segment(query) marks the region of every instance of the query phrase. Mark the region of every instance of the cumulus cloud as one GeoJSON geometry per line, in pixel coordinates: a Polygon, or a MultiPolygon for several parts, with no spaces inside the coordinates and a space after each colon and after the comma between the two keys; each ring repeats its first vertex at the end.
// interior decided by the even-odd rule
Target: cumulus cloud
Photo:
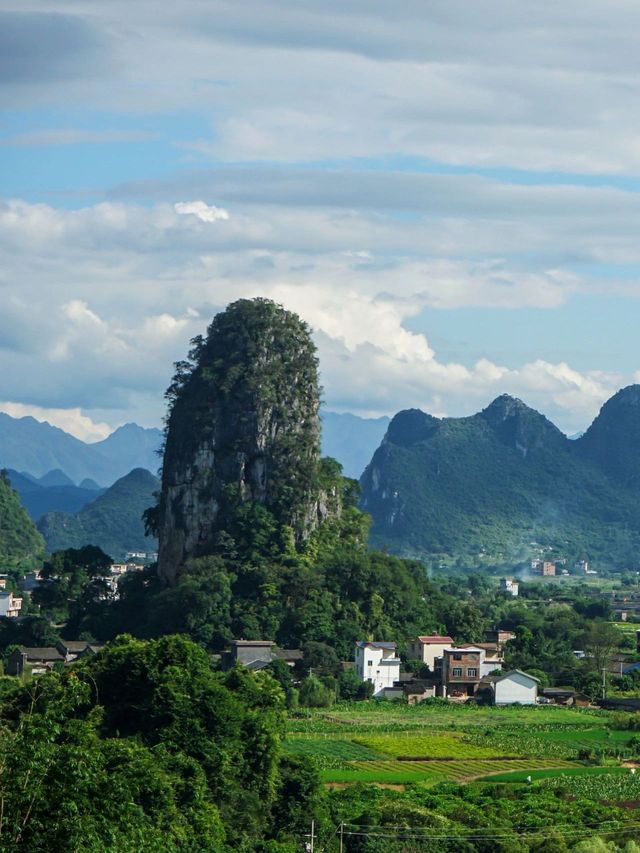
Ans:
{"type": "Polygon", "coordinates": [[[246,207],[221,230],[204,228],[198,216],[181,214],[164,201],[148,208],[123,202],[106,202],[74,211],[17,201],[0,206],[0,248],[3,258],[0,304],[11,307],[11,323],[31,330],[21,349],[8,342],[0,356],[6,398],[49,409],[77,408],[99,420],[118,422],[136,417],[146,422],[159,422],[163,411],[162,393],[170,381],[172,362],[184,356],[190,337],[203,331],[214,313],[236,297],[268,296],[297,312],[311,325],[318,345],[327,406],[367,413],[390,413],[409,405],[444,414],[466,414],[505,391],[522,396],[570,429],[581,427],[625,378],[583,370],[543,357],[517,365],[491,356],[491,342],[487,340],[486,355],[472,363],[443,359],[423,328],[414,325],[424,311],[464,306],[535,307],[549,310],[567,301],[584,284],[577,275],[551,268],[523,269],[516,255],[490,261],[461,256],[455,260],[435,257],[427,236],[434,221],[414,222],[408,238],[402,222],[333,210],[295,211],[246,207]],[[430,254],[419,257],[408,251],[420,227],[430,254]],[[346,247],[361,245],[364,233],[375,234],[375,253],[346,247]]]}
{"type": "Polygon", "coordinates": [[[57,409],[47,408],[8,401],[0,401],[0,411],[5,413],[15,418],[32,417],[37,421],[44,422],[57,427],[86,442],[96,442],[104,439],[113,431],[114,427],[106,423],[96,423],[78,408],[57,409]]]}
{"type": "Polygon", "coordinates": [[[189,202],[179,202],[174,205],[174,208],[178,214],[187,215],[193,215],[204,222],[213,222],[229,219],[229,213],[225,209],[208,205],[202,201],[193,201],[189,202]]]}
{"type": "Polygon", "coordinates": [[[636,175],[640,166],[637,44],[640,7],[629,0],[584,0],[578,17],[568,5],[544,0],[533,8],[504,0],[473,4],[463,0],[406,0],[401,7],[371,2],[281,0],[275,10],[263,0],[157,3],[150,0],[64,2],[58,14],[43,13],[41,0],[22,0],[19,12],[0,14],[0,96],[23,117],[2,130],[7,154],[21,163],[31,147],[95,142],[119,144],[118,154],[89,176],[91,187],[63,185],[77,175],[39,171],[37,185],[66,191],[43,204],[29,182],[20,198],[0,202],[0,360],[5,398],[49,410],[78,408],[98,422],[159,421],[173,360],[183,357],[190,337],[203,330],[214,312],[240,296],[270,295],[310,321],[319,346],[327,405],[374,414],[414,404],[440,414],[467,414],[504,390],[521,396],[572,430],[583,427],[605,397],[632,377],[628,362],[619,374],[603,372],[589,342],[574,343],[578,357],[533,342],[524,356],[499,350],[489,335],[469,358],[442,343],[429,324],[437,312],[487,310],[544,312],[560,311],[578,297],[640,292],[640,193],[614,176],[636,175]],[[131,181],[141,168],[122,143],[144,143],[146,132],[130,129],[133,119],[156,130],[141,180],[131,181]],[[112,130],[90,123],[95,104],[114,118],[112,130]],[[45,104],[47,115],[28,112],[45,104]]]}

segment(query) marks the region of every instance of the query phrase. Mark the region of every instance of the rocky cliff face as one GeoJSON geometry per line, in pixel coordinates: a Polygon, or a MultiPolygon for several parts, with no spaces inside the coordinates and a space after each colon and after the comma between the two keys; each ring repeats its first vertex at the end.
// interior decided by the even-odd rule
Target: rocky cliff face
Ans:
{"type": "Polygon", "coordinates": [[[195,340],[189,362],[179,363],[176,378],[168,393],[170,402],[157,521],[159,540],[159,575],[171,584],[184,563],[192,557],[212,553],[222,531],[231,531],[238,509],[251,503],[266,507],[278,524],[292,527],[295,540],[302,541],[326,512],[317,487],[320,437],[317,361],[308,328],[298,317],[265,299],[237,301],[214,319],[205,338],[195,340]]]}

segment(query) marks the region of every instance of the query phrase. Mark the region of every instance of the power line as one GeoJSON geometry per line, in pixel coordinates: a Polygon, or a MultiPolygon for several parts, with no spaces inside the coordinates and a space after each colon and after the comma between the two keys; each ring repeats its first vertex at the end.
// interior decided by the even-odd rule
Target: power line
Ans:
{"type": "Polygon", "coordinates": [[[574,838],[587,834],[616,835],[632,834],[640,831],[640,822],[624,822],[604,821],[600,823],[575,825],[532,827],[523,830],[514,828],[509,832],[497,832],[489,827],[484,827],[482,832],[474,832],[473,827],[469,833],[453,833],[431,832],[416,828],[398,827],[393,832],[394,827],[360,827],[354,824],[341,824],[338,830],[341,840],[347,836],[387,839],[433,841],[448,840],[487,841],[513,838],[515,836],[522,838],[529,838],[552,833],[555,837],[574,838]],[[617,826],[606,826],[615,822],[617,826]]]}

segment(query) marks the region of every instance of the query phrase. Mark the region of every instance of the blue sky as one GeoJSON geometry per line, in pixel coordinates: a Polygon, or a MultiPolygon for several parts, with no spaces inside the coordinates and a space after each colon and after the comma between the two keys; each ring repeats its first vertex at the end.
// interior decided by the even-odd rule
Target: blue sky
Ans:
{"type": "Polygon", "coordinates": [[[226,303],[242,296],[269,295],[302,315],[315,330],[327,407],[372,416],[416,405],[438,415],[469,415],[504,391],[522,397],[570,433],[585,428],[609,395],[640,377],[636,327],[640,292],[640,223],[639,6],[630,0],[516,4],[509,0],[401,0],[395,4],[366,0],[185,0],[174,8],[144,0],[25,0],[0,3],[0,409],[15,414],[31,413],[93,440],[129,419],[151,426],[160,423],[172,364],[226,303]]]}

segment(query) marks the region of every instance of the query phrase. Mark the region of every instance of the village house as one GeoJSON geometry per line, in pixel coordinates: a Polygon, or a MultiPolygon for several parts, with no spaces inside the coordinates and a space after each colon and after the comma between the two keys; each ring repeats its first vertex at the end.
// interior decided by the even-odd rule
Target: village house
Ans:
{"type": "Polygon", "coordinates": [[[30,594],[34,590],[42,583],[39,571],[26,572],[23,577],[20,586],[23,592],[30,594]]]}
{"type": "Polygon", "coordinates": [[[6,671],[10,675],[22,675],[25,671],[35,676],[51,671],[56,663],[64,663],[64,656],[54,647],[21,647],[13,651],[8,657],[6,671]]]}
{"type": "Polygon", "coordinates": [[[514,632],[502,629],[496,629],[485,632],[485,637],[486,643],[477,644],[486,647],[490,644],[495,647],[496,652],[501,652],[505,644],[511,640],[515,639],[516,635],[514,632]]]}
{"type": "Polygon", "coordinates": [[[305,657],[301,650],[276,648],[273,641],[239,639],[230,642],[230,649],[225,652],[222,658],[223,668],[230,668],[239,663],[254,671],[266,668],[275,660],[283,660],[288,666],[293,667],[305,657]]]}
{"type": "Polygon", "coordinates": [[[570,706],[587,707],[591,704],[589,698],[583,694],[570,687],[547,687],[540,690],[541,700],[546,703],[564,706],[570,706]]]}
{"type": "Polygon", "coordinates": [[[488,657],[485,649],[476,645],[464,645],[444,649],[443,656],[439,662],[438,671],[440,675],[443,696],[448,697],[473,696],[482,678],[501,668],[503,659],[495,657],[488,657]]]}
{"type": "Polygon", "coordinates": [[[386,688],[393,688],[396,681],[400,681],[400,666],[401,662],[396,652],[396,644],[392,642],[378,642],[358,641],[355,645],[355,665],[356,671],[361,681],[370,681],[373,685],[373,696],[383,696],[386,688]]]}
{"type": "Polygon", "coordinates": [[[23,600],[21,597],[16,597],[12,592],[0,591],[0,617],[16,618],[20,616],[23,600]]]}
{"type": "Polygon", "coordinates": [[[409,660],[419,660],[433,672],[435,671],[435,660],[442,657],[444,649],[453,645],[453,639],[448,636],[434,633],[430,635],[420,636],[409,642],[407,650],[409,660]]]}
{"type": "Polygon", "coordinates": [[[534,568],[534,572],[542,576],[556,576],[556,566],[554,562],[541,560],[542,561],[537,561],[534,568]]]}
{"type": "Polygon", "coordinates": [[[539,679],[519,670],[514,670],[500,675],[488,675],[482,678],[478,686],[478,693],[495,705],[505,705],[517,703],[524,705],[535,705],[537,701],[539,679]]]}
{"type": "Polygon", "coordinates": [[[508,593],[514,597],[518,597],[519,593],[519,584],[511,578],[503,578],[500,582],[500,590],[508,593]]]}
{"type": "Polygon", "coordinates": [[[89,641],[73,640],[72,641],[60,640],[56,645],[57,651],[63,656],[65,663],[70,663],[78,659],[98,653],[104,646],[103,644],[95,643],[89,641]]]}

